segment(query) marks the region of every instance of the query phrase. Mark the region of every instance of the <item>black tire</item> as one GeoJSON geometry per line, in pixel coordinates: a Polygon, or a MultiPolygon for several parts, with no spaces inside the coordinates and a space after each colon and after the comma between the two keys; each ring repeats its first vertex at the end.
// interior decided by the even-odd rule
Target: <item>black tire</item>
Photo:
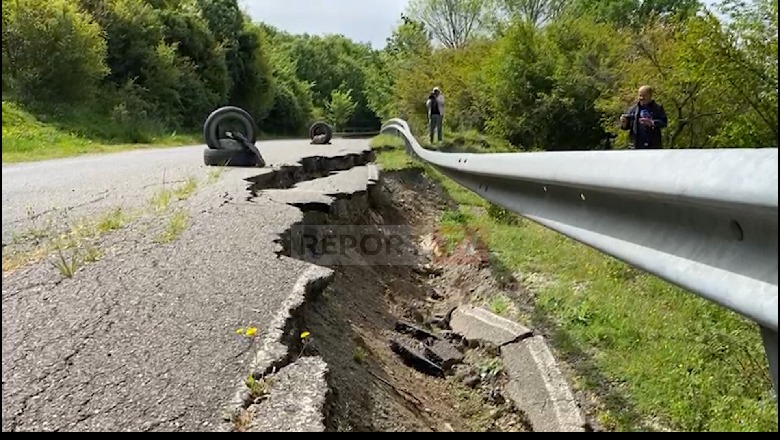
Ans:
{"type": "Polygon", "coordinates": [[[251,150],[224,150],[208,148],[204,150],[204,163],[208,166],[220,166],[243,167],[256,167],[259,163],[259,159],[251,150]]]}
{"type": "Polygon", "coordinates": [[[322,143],[326,144],[330,142],[332,138],[333,134],[333,128],[328,124],[324,122],[316,122],[311,126],[309,131],[310,139],[314,140],[315,137],[321,135],[326,135],[322,143]]]}
{"type": "Polygon", "coordinates": [[[204,141],[210,149],[221,149],[221,144],[220,140],[227,138],[224,132],[231,131],[239,131],[252,143],[256,142],[257,138],[257,134],[256,125],[251,115],[243,109],[237,107],[229,106],[220,108],[211,113],[206,120],[203,127],[204,141]]]}

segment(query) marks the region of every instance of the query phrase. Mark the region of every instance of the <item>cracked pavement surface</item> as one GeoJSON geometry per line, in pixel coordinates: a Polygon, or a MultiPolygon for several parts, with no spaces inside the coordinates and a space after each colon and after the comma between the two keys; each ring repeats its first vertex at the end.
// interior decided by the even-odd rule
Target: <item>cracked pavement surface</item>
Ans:
{"type": "MultiPolygon", "coordinates": [[[[2,243],[9,243],[14,232],[21,232],[30,228],[33,220],[46,216],[56,223],[102,213],[119,206],[128,209],[141,206],[163,187],[183,183],[189,177],[202,177],[207,168],[203,164],[202,152],[204,145],[190,147],[140,150],[104,155],[96,155],[2,166],[2,243]]],[[[366,144],[367,140],[351,139],[336,139],[332,145],[312,145],[302,140],[287,140],[258,142],[257,146],[269,165],[293,164],[298,160],[303,151],[311,155],[323,154],[330,155],[341,150],[352,151],[366,144]]]]}
{"type": "MultiPolygon", "coordinates": [[[[251,341],[236,334],[237,327],[256,326],[261,331],[281,309],[294,284],[310,265],[300,261],[276,256],[275,237],[303,217],[299,210],[263,196],[249,200],[245,179],[269,171],[261,169],[227,169],[216,183],[199,186],[197,193],[181,205],[191,214],[188,227],[177,240],[167,245],[154,242],[151,230],[132,225],[112,234],[113,250],[104,258],[81,268],[72,279],[66,279],[46,260],[2,276],[2,431],[212,431],[221,421],[219,413],[235,391],[236,383],[246,376],[255,348],[251,341]]],[[[68,210],[69,215],[82,215],[105,205],[122,206],[145,203],[144,192],[165,173],[170,182],[202,168],[201,146],[176,149],[149,150],[3,167],[3,237],[24,222],[26,204],[42,212],[57,206],[68,210]]],[[[336,156],[367,151],[367,140],[336,140],[331,145],[313,146],[304,141],[277,141],[258,144],[270,166],[290,164],[305,156],[336,156]]]]}

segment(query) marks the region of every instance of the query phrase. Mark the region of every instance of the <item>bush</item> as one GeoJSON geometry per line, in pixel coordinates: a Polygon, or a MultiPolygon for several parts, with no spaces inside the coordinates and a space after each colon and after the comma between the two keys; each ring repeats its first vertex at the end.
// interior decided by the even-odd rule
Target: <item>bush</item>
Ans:
{"type": "Polygon", "coordinates": [[[230,83],[230,79],[225,58],[225,49],[217,40],[203,17],[201,7],[193,0],[181,2],[173,9],[165,9],[160,12],[165,28],[165,42],[176,47],[179,58],[177,62],[182,77],[178,86],[182,117],[182,122],[185,127],[195,127],[200,125],[211,111],[227,102],[230,83]]]}
{"type": "Polygon", "coordinates": [[[263,122],[262,126],[264,131],[277,134],[287,134],[294,135],[304,133],[309,122],[311,110],[311,98],[306,94],[301,94],[301,86],[294,83],[283,83],[276,84],[275,90],[275,95],[273,105],[268,116],[263,122]]]}
{"type": "Polygon", "coordinates": [[[273,80],[273,70],[270,63],[266,43],[261,28],[247,21],[237,38],[239,60],[230,65],[232,75],[233,81],[230,94],[230,103],[247,110],[253,115],[256,120],[260,120],[266,117],[270,111],[274,101],[273,80]]]}
{"type": "Polygon", "coordinates": [[[107,50],[106,41],[102,38],[100,26],[86,13],[81,12],[74,3],[66,0],[4,0],[2,4],[2,46],[3,90],[8,91],[27,102],[70,102],[86,100],[93,97],[100,81],[108,72],[105,62],[107,50]]]}

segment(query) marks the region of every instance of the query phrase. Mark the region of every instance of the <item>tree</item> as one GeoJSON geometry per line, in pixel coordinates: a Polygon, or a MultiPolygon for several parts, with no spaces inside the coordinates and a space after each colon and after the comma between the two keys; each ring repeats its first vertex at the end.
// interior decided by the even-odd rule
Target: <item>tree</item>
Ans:
{"type": "Polygon", "coordinates": [[[273,101],[273,92],[271,88],[272,70],[268,62],[268,50],[265,46],[260,31],[241,11],[237,0],[197,0],[209,28],[217,40],[225,49],[225,60],[230,75],[229,104],[244,107],[258,119],[264,117],[269,111],[273,101]]]}
{"type": "Polygon", "coordinates": [[[419,59],[429,57],[432,50],[431,41],[424,24],[402,14],[400,23],[387,40],[386,48],[378,54],[375,61],[366,72],[366,99],[368,105],[383,121],[400,115],[400,109],[394,97],[398,77],[408,69],[419,69],[422,64],[419,59]]]}
{"type": "Polygon", "coordinates": [[[10,1],[2,0],[2,51],[3,91],[9,90],[24,100],[54,102],[78,101],[90,97],[95,93],[98,83],[108,72],[105,62],[106,44],[102,37],[100,27],[89,14],[81,12],[73,2],[62,0],[20,0],[10,1]]]}
{"type": "Polygon", "coordinates": [[[377,55],[368,45],[356,43],[340,35],[332,35],[323,37],[305,35],[301,36],[287,36],[285,42],[281,44],[295,62],[296,76],[306,83],[312,84],[312,95],[315,106],[320,109],[324,109],[330,100],[332,91],[343,87],[352,90],[352,99],[358,104],[350,121],[350,125],[365,128],[379,128],[381,123],[374,112],[368,107],[366,95],[366,85],[368,73],[376,61],[377,55]]]}
{"type": "Polygon", "coordinates": [[[414,20],[407,16],[402,14],[400,23],[387,40],[385,51],[389,55],[397,57],[406,57],[412,55],[417,55],[431,52],[431,39],[425,29],[425,24],[414,20]]]}
{"type": "Polygon", "coordinates": [[[666,18],[673,17],[684,19],[695,14],[701,7],[700,0],[601,0],[597,1],[589,0],[570,0],[566,9],[569,14],[575,17],[585,15],[590,15],[599,21],[611,23],[619,27],[632,27],[639,28],[650,19],[658,16],[666,18]]]}
{"type": "Polygon", "coordinates": [[[564,10],[570,0],[499,0],[499,8],[505,15],[511,19],[518,19],[526,20],[538,26],[551,21],[558,17],[564,10]]]}
{"type": "MultiPolygon", "coordinates": [[[[174,47],[180,59],[179,68],[183,70],[182,82],[176,85],[180,89],[183,123],[189,127],[194,127],[202,124],[205,118],[214,108],[227,102],[231,81],[225,59],[225,50],[218,42],[206,23],[199,5],[195,0],[182,0],[160,11],[162,21],[164,25],[164,42],[174,47]]],[[[158,0],[163,6],[165,1],[174,0],[158,0]]]]}
{"type": "Polygon", "coordinates": [[[698,73],[711,84],[718,87],[717,105],[721,115],[722,127],[712,141],[718,146],[731,147],[778,147],[778,4],[777,0],[753,0],[748,2],[734,1],[724,2],[724,11],[732,17],[726,28],[710,13],[695,21],[689,32],[686,48],[686,62],[698,67],[698,73]]]}
{"type": "Polygon", "coordinates": [[[501,136],[516,146],[527,149],[561,150],[598,149],[607,136],[601,121],[605,116],[600,100],[613,93],[623,55],[621,38],[611,25],[595,23],[587,17],[557,21],[541,30],[528,21],[517,21],[500,40],[485,82],[489,83],[487,128],[495,135],[501,136]]]}
{"type": "Polygon", "coordinates": [[[430,32],[434,39],[446,47],[451,48],[461,47],[482,33],[485,29],[491,14],[495,12],[492,1],[478,0],[411,0],[408,9],[408,16],[417,21],[425,24],[426,29],[430,32]]]}
{"type": "Polygon", "coordinates": [[[327,111],[329,120],[334,126],[336,130],[344,129],[346,124],[349,120],[357,107],[357,103],[352,100],[352,90],[332,90],[330,102],[327,105],[327,111]]]}

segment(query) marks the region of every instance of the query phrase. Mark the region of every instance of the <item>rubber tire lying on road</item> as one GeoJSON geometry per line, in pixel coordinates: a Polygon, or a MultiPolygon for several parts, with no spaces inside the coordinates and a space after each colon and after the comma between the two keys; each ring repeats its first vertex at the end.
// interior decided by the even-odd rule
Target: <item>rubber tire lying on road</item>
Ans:
{"type": "Polygon", "coordinates": [[[237,120],[243,127],[242,134],[252,143],[256,142],[257,138],[257,132],[254,120],[248,112],[240,108],[231,106],[227,106],[218,109],[211,113],[206,120],[203,127],[204,141],[210,149],[219,149],[222,147],[218,131],[220,123],[232,119],[237,120]]]}
{"type": "Polygon", "coordinates": [[[324,122],[316,122],[311,126],[309,131],[310,139],[314,140],[315,137],[319,135],[325,135],[325,139],[321,143],[326,144],[331,141],[333,134],[333,128],[328,124],[324,122]]]}
{"type": "Polygon", "coordinates": [[[259,163],[259,158],[251,151],[247,149],[243,150],[223,150],[206,148],[204,151],[204,163],[208,166],[220,166],[243,167],[256,167],[259,163]]]}

